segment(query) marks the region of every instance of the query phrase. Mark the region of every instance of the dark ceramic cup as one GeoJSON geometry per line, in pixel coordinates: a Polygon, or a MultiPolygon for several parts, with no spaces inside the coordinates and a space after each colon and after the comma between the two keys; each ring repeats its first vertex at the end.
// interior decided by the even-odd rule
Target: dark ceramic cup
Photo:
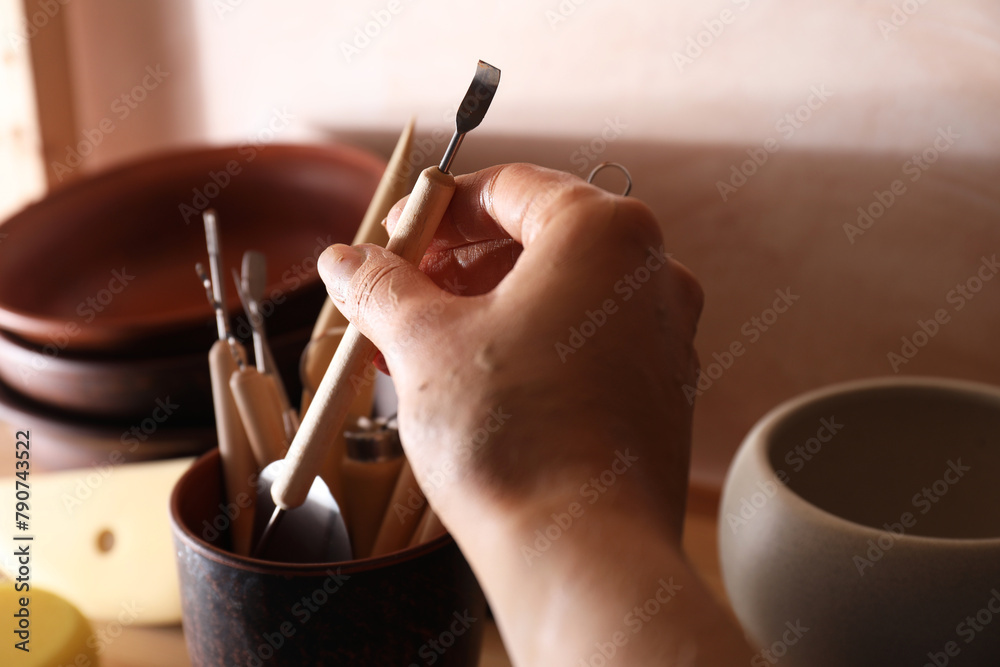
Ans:
{"type": "Polygon", "coordinates": [[[482,591],[453,539],[446,535],[432,542],[383,557],[336,563],[304,564],[275,563],[236,555],[223,548],[226,536],[209,529],[220,515],[222,476],[218,450],[213,450],[196,461],[175,486],[170,503],[171,522],[178,563],[185,637],[191,662],[197,666],[383,666],[473,666],[478,663],[484,623],[485,603],[482,591]]]}

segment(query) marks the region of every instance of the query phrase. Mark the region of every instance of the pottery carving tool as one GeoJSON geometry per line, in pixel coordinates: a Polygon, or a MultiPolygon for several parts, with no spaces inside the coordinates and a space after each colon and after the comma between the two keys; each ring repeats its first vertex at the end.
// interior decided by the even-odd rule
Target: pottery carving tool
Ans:
{"type": "MultiPolygon", "coordinates": [[[[381,223],[396,202],[406,194],[409,173],[413,166],[409,163],[415,119],[411,118],[402,132],[351,245],[370,243],[385,247],[389,236],[381,223]]],[[[305,414],[315,390],[320,384],[342,338],[348,322],[328,297],[315,323],[310,342],[303,353],[300,368],[302,384],[301,414],[305,414]]],[[[336,435],[322,464],[320,474],[336,499],[343,498],[343,491],[341,468],[346,449],[345,439],[342,432],[336,435]]],[[[346,420],[348,424],[371,415],[374,401],[374,383],[367,382],[359,386],[346,420]]]]}
{"type": "MultiPolygon", "coordinates": [[[[373,360],[377,348],[351,324],[347,330],[306,414],[286,457],[284,469],[276,476],[270,493],[276,507],[257,546],[260,550],[277,528],[284,514],[302,504],[329,448],[329,444],[341,430],[354,397],[351,379],[358,377],[373,360]]],[[[449,169],[465,135],[481,123],[495,95],[500,79],[500,70],[480,60],[476,74],[456,114],[456,130],[439,165],[427,168],[421,173],[386,248],[410,263],[417,263],[422,258],[454,193],[455,181],[449,169]]]]}
{"type": "Polygon", "coordinates": [[[257,367],[260,372],[270,375],[277,390],[286,434],[289,441],[293,438],[299,423],[298,416],[291,404],[286,390],[281,378],[266,335],[264,319],[261,313],[260,304],[264,298],[267,284],[267,264],[265,254],[255,251],[246,251],[243,257],[241,278],[238,285],[241,300],[252,327],[257,367]]]}
{"type": "MultiPolygon", "coordinates": [[[[255,347],[256,367],[246,366],[238,369],[230,376],[229,385],[258,467],[262,468],[285,455],[290,441],[287,430],[290,425],[287,411],[283,411],[279,387],[274,375],[266,371],[266,354],[261,348],[264,336],[257,336],[255,330],[255,347]]],[[[236,287],[249,319],[252,315],[249,306],[251,298],[244,290],[244,285],[234,271],[236,287]]]]}
{"type": "MultiPolygon", "coordinates": [[[[408,162],[411,151],[415,119],[411,118],[401,134],[366,212],[352,241],[352,245],[367,243],[385,246],[389,236],[381,224],[394,204],[406,194],[409,171],[412,167],[408,162]]],[[[325,335],[332,329],[346,327],[349,323],[328,297],[315,323],[303,362],[303,391],[301,411],[304,415],[312,398],[313,391],[319,384],[334,355],[339,340],[325,335]]],[[[370,416],[371,400],[369,393],[369,408],[356,416],[370,416]]],[[[341,458],[344,451],[340,448],[341,458]]]]}
{"type": "Polygon", "coordinates": [[[344,492],[343,509],[355,558],[365,558],[372,554],[372,548],[393,492],[400,471],[405,459],[399,438],[398,428],[394,418],[373,420],[362,418],[355,429],[345,432],[347,444],[346,456],[342,466],[344,492]]]}
{"type": "Polygon", "coordinates": [[[224,473],[227,502],[246,508],[232,522],[231,531],[233,552],[248,555],[253,539],[253,504],[256,494],[253,482],[256,472],[254,457],[229,385],[231,376],[245,365],[245,350],[230,334],[228,315],[225,309],[225,293],[222,279],[221,256],[215,212],[208,209],[203,216],[210,263],[211,279],[206,276],[202,265],[197,263],[196,268],[215,311],[219,338],[209,350],[209,362],[217,436],[224,473]]]}
{"type": "Polygon", "coordinates": [[[372,556],[381,556],[406,548],[416,532],[427,503],[408,461],[404,461],[372,549],[372,556]]]}

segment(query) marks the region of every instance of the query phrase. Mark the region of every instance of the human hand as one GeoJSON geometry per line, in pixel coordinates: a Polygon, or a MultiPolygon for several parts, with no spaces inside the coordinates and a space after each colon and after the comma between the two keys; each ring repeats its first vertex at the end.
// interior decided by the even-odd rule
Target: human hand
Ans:
{"type": "MultiPolygon", "coordinates": [[[[680,388],[696,381],[697,361],[692,342],[703,296],[691,273],[665,255],[658,223],[647,207],[638,201],[611,195],[570,175],[529,165],[505,165],[458,177],[454,198],[420,267],[423,272],[380,247],[333,246],[320,257],[319,270],[337,307],[380,349],[397,387],[402,441],[419,482],[447,526],[475,526],[484,512],[524,518],[579,498],[584,484],[624,511],[652,512],[669,533],[679,539],[687,476],[692,411],[680,388]],[[607,486],[607,471],[628,481],[607,486]]],[[[401,203],[387,219],[390,231],[401,213],[401,203]]]]}

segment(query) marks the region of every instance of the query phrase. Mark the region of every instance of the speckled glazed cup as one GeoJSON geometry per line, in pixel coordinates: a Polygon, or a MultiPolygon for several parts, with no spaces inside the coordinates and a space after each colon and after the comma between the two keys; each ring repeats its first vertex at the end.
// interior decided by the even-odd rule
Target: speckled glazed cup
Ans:
{"type": "Polygon", "coordinates": [[[306,564],[276,563],[238,556],[222,548],[225,537],[220,534],[215,543],[208,541],[220,511],[222,479],[218,450],[213,450],[195,462],[174,488],[170,509],[180,580],[184,632],[192,665],[208,667],[314,666],[449,666],[474,667],[478,662],[485,619],[485,600],[477,582],[452,537],[445,535],[432,542],[383,557],[336,563],[306,564]]]}
{"type": "Polygon", "coordinates": [[[721,567],[730,602],[748,635],[761,649],[751,664],[821,667],[910,665],[920,667],[1000,665],[1000,391],[996,387],[948,379],[896,378],[866,380],[834,386],[801,396],[774,409],[757,424],[743,442],[726,479],[719,517],[721,567]]]}

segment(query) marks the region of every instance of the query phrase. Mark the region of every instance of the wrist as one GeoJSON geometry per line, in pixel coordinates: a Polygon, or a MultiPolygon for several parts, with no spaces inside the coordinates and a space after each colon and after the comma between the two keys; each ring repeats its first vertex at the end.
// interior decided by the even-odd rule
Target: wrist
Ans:
{"type": "Polygon", "coordinates": [[[593,648],[593,638],[609,638],[630,628],[624,623],[631,607],[655,595],[670,597],[675,589],[691,587],[693,574],[673,533],[663,518],[644,511],[626,510],[621,503],[596,503],[575,518],[561,502],[507,522],[481,521],[474,535],[455,533],[489,599],[507,644],[524,652],[512,656],[517,664],[552,664],[541,659],[550,644],[558,643],[560,655],[593,648]]]}

